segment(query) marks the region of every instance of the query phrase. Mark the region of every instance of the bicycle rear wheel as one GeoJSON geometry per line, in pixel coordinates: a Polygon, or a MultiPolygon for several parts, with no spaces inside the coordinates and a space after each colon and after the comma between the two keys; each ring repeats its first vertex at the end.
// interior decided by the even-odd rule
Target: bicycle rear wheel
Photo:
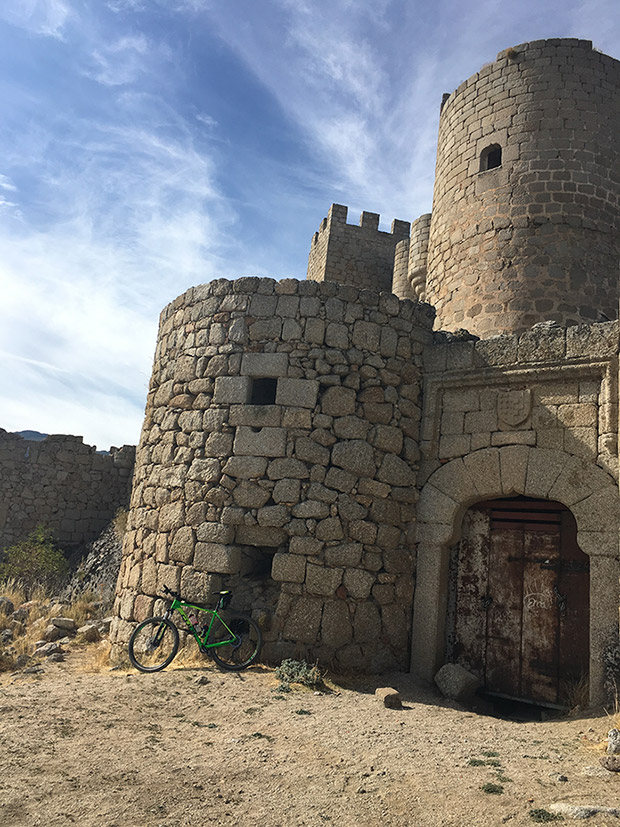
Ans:
{"type": "Polygon", "coordinates": [[[163,617],[152,617],[139,624],[133,632],[130,638],[128,647],[130,660],[134,667],[143,672],[154,672],[162,670],[171,663],[177,653],[179,645],[179,634],[177,628],[171,620],[163,617]]]}
{"type": "Polygon", "coordinates": [[[215,624],[217,628],[212,631],[214,641],[230,641],[232,632],[235,638],[230,642],[214,648],[210,650],[215,661],[220,667],[227,670],[238,671],[247,667],[257,659],[262,645],[262,635],[259,627],[253,619],[245,615],[225,615],[223,619],[228,629],[216,619],[215,624]]]}

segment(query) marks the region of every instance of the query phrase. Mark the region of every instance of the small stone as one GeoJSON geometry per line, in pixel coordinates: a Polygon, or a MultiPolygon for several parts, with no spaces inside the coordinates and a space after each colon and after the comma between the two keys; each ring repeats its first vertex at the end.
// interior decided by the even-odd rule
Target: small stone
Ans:
{"type": "Polygon", "coordinates": [[[63,631],[55,625],[51,624],[46,627],[44,634],[44,638],[46,642],[52,642],[57,640],[63,636],[63,631]]]}
{"type": "Polygon", "coordinates": [[[51,618],[51,624],[64,631],[69,632],[75,632],[77,628],[77,624],[73,618],[59,616],[51,618]]]}
{"type": "Polygon", "coordinates": [[[55,652],[48,656],[47,660],[51,662],[59,662],[64,661],[64,653],[60,652],[55,652]]]}
{"type": "Polygon", "coordinates": [[[617,728],[611,728],[608,733],[608,740],[607,753],[611,755],[620,754],[620,730],[617,728]]]}
{"type": "Polygon", "coordinates": [[[437,673],[433,679],[441,692],[446,698],[459,701],[464,700],[472,696],[482,684],[481,680],[458,664],[445,664],[437,673]]]}
{"type": "Polygon", "coordinates": [[[195,678],[193,682],[197,685],[204,685],[209,683],[209,679],[204,675],[200,675],[195,678]]]}
{"type": "Polygon", "coordinates": [[[110,615],[106,617],[96,621],[96,624],[102,634],[109,634],[111,624],[113,619],[110,615]]]}
{"type": "Polygon", "coordinates": [[[6,597],[2,596],[0,599],[0,614],[3,614],[7,616],[11,615],[14,611],[14,604],[6,597]]]}
{"type": "Polygon", "coordinates": [[[93,642],[97,642],[100,638],[100,634],[99,630],[95,624],[87,624],[83,626],[78,628],[77,633],[82,640],[83,641],[88,643],[93,642]]]}
{"type": "Polygon", "coordinates": [[[612,755],[601,757],[600,762],[603,767],[611,772],[620,772],[620,756],[612,755]]]}
{"type": "Polygon", "coordinates": [[[382,687],[375,690],[375,696],[386,708],[397,709],[402,709],[402,704],[399,692],[393,688],[389,687],[382,687]]]}
{"type": "Polygon", "coordinates": [[[48,657],[51,655],[62,652],[62,647],[58,643],[54,642],[50,642],[38,647],[34,652],[34,657],[48,657]]]}

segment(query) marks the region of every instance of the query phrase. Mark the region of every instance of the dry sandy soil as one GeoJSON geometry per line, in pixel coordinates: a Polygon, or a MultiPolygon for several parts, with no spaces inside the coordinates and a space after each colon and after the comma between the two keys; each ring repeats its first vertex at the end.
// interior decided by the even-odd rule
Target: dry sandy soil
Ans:
{"type": "MultiPolygon", "coordinates": [[[[239,674],[219,672],[213,665],[182,666],[149,676],[128,670],[95,669],[93,649],[73,648],[62,663],[47,664],[39,675],[5,674],[0,680],[0,826],[67,825],[170,827],[174,825],[340,825],[414,825],[418,827],[472,827],[534,825],[530,811],[559,801],[620,807],[620,776],[598,766],[610,720],[604,713],[543,722],[504,720],[447,703],[430,689],[418,686],[403,674],[336,683],[329,694],[300,689],[282,695],[272,669],[258,666],[239,674]],[[401,690],[403,710],[385,709],[373,695],[375,687],[389,685],[401,690]],[[501,794],[483,792],[484,783],[500,784],[501,794]]],[[[583,823],[598,827],[620,824],[620,817],[598,815],[583,823]]]]}

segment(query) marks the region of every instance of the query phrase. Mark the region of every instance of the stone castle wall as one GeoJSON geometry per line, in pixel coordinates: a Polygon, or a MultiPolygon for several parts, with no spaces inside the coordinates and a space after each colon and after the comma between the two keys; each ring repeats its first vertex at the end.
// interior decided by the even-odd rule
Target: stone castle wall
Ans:
{"type": "Polygon", "coordinates": [[[435,344],[425,352],[426,380],[425,413],[421,447],[422,455],[421,478],[425,479],[443,463],[484,448],[508,445],[526,445],[559,451],[593,461],[618,479],[618,435],[617,386],[618,322],[564,327],[551,323],[540,324],[520,335],[494,337],[487,340],[435,344]],[[522,416],[511,410],[518,405],[524,410],[522,416]]]}
{"type": "Polygon", "coordinates": [[[480,336],[521,331],[544,319],[568,324],[617,318],[620,213],[619,152],[617,137],[620,126],[620,62],[592,49],[591,41],[560,39],[527,43],[500,53],[496,62],[479,70],[445,100],[440,119],[436,176],[429,246],[426,298],[437,310],[439,326],[446,330],[463,327],[480,336]],[[492,146],[502,149],[500,166],[484,171],[485,150],[492,146]]]}
{"type": "Polygon", "coordinates": [[[107,455],[97,454],[94,448],[83,444],[81,437],[60,435],[49,436],[42,441],[29,441],[16,434],[0,430],[0,551],[25,538],[39,523],[52,530],[61,547],[66,548],[93,540],[111,519],[118,508],[128,506],[134,455],[134,448],[126,446],[107,455]]]}
{"type": "Polygon", "coordinates": [[[417,513],[416,597],[413,618],[411,670],[430,679],[443,662],[444,655],[449,548],[459,539],[463,516],[468,506],[478,501],[514,495],[557,501],[569,508],[577,523],[579,548],[588,555],[590,571],[590,700],[601,702],[605,700],[603,650],[618,641],[620,498],[618,492],[618,322],[563,328],[552,323],[537,325],[520,335],[506,335],[478,341],[448,341],[444,334],[435,334],[436,342],[425,350],[420,467],[417,478],[420,491],[417,513]]]}
{"type": "Polygon", "coordinates": [[[233,282],[221,280],[189,290],[163,311],[144,428],[137,456],[132,504],[119,582],[114,642],[125,643],[134,622],[158,611],[162,586],[178,589],[189,599],[203,600],[223,585],[234,590],[237,608],[251,609],[264,625],[267,659],[301,654],[346,668],[377,670],[407,666],[414,569],[409,531],[415,520],[415,488],[419,441],[421,353],[431,340],[432,310],[426,305],[400,300],[393,296],[323,282],[243,278],[233,282]]]}
{"type": "Polygon", "coordinates": [[[409,235],[410,227],[408,222],[393,220],[390,234],[378,230],[380,215],[363,211],[358,226],[347,224],[348,207],[332,203],[327,217],[323,221],[319,230],[313,237],[308,264],[307,279],[317,281],[329,281],[364,289],[391,292],[396,244],[409,235]]]}

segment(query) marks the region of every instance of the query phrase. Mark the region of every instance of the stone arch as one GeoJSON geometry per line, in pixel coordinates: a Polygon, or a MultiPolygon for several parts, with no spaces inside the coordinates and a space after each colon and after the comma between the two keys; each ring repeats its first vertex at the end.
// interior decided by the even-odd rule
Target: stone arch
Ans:
{"type": "Polygon", "coordinates": [[[430,681],[443,662],[449,547],[459,539],[462,519],[468,507],[478,501],[511,495],[520,495],[557,501],[569,508],[576,520],[579,546],[590,558],[590,698],[593,703],[604,701],[602,651],[618,629],[619,581],[620,569],[618,539],[620,523],[620,499],[616,482],[607,472],[587,460],[564,452],[518,445],[483,449],[448,462],[432,474],[422,490],[418,504],[416,535],[418,545],[412,640],[411,671],[430,681]]]}

